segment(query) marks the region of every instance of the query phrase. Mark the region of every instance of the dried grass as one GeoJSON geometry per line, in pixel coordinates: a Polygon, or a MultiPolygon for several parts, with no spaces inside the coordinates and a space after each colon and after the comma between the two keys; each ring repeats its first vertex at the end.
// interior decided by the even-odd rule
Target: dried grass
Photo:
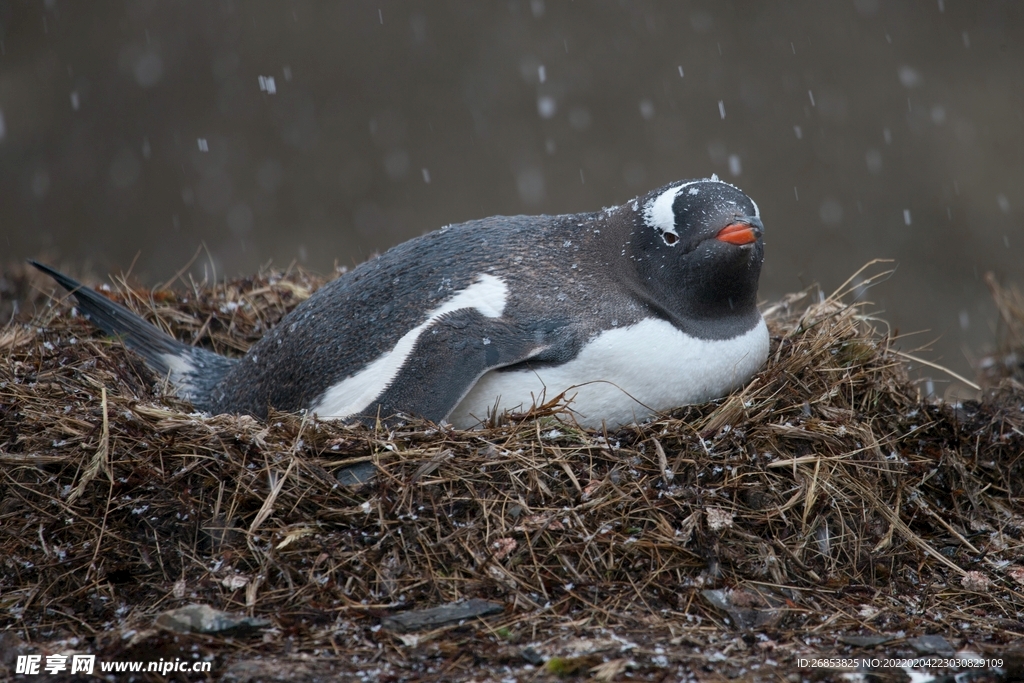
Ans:
{"type": "Polygon", "coordinates": [[[1003,287],[992,273],[987,273],[985,279],[994,299],[999,315],[997,327],[997,344],[995,352],[982,358],[978,364],[979,372],[986,384],[995,387],[1007,379],[1013,380],[1018,387],[1024,385],[1024,295],[1014,286],[1003,287]]]}
{"type": "MultiPolygon", "coordinates": [[[[672,642],[674,663],[697,670],[719,644],[735,639],[730,665],[789,657],[812,646],[839,648],[838,633],[941,634],[979,645],[1004,644],[1024,637],[1024,388],[1011,377],[980,401],[951,406],[923,402],[890,341],[869,316],[869,304],[849,304],[846,290],[825,298],[815,291],[793,295],[764,309],[773,336],[769,364],[747,387],[718,402],[685,408],[648,424],[599,435],[580,430],[557,401],[484,430],[463,432],[423,423],[375,430],[276,413],[263,425],[248,417],[195,415],[132,355],[60,304],[0,330],[0,626],[34,642],[79,636],[96,652],[119,653],[166,642],[148,629],[156,612],[194,602],[270,617],[277,627],[254,646],[206,643],[229,669],[259,654],[283,657],[296,647],[357,669],[370,663],[440,681],[483,666],[524,666],[517,653],[523,642],[564,654],[571,638],[588,638],[605,663],[620,661],[595,641],[632,633],[635,676],[658,666],[654,646],[672,642]],[[411,642],[374,629],[383,615],[471,597],[503,601],[507,614],[469,635],[445,628],[411,642]],[[340,485],[337,472],[358,461],[375,463],[379,475],[360,487],[340,485]],[[771,648],[737,637],[744,629],[761,635],[771,648]],[[724,608],[703,591],[723,590],[724,608]]],[[[119,283],[112,296],[181,338],[226,353],[242,351],[323,281],[305,273],[267,271],[252,279],[152,293],[119,283]]]]}

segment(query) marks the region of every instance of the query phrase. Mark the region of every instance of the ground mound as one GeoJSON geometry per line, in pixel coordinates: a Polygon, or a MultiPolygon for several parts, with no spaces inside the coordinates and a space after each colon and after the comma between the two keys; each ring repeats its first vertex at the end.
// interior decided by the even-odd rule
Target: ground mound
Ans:
{"type": "MultiPolygon", "coordinates": [[[[344,426],[299,415],[273,414],[265,424],[247,417],[196,415],[117,341],[106,339],[64,302],[45,305],[48,281],[13,268],[6,281],[39,311],[32,320],[0,328],[0,643],[0,673],[14,670],[16,654],[88,652],[103,660],[209,659],[212,680],[328,679],[345,672],[385,681],[593,676],[603,680],[716,679],[722,675],[775,681],[774,663],[797,672],[801,657],[974,654],[1005,659],[1002,669],[979,666],[975,680],[998,680],[1019,671],[1024,625],[1024,389],[1005,348],[988,367],[990,386],[979,398],[952,405],[923,401],[885,330],[844,289],[830,296],[808,291],[763,308],[773,337],[769,363],[745,389],[717,402],[685,408],[641,426],[596,435],[577,428],[563,398],[474,432],[415,422],[393,429],[344,426]],[[183,634],[154,625],[162,612],[196,603],[256,618],[227,633],[183,634]],[[469,599],[498,605],[498,615],[417,626],[393,618],[469,599]]],[[[120,283],[107,293],[182,339],[225,353],[240,353],[324,281],[304,272],[267,272],[250,279],[149,292],[120,283]]],[[[1017,294],[996,288],[1012,325],[1017,294]]],[[[828,679],[831,669],[805,666],[803,674],[828,679]]]]}

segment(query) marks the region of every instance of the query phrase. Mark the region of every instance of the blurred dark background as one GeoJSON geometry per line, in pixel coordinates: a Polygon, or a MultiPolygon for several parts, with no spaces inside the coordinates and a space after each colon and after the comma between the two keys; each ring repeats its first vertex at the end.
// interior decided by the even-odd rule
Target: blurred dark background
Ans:
{"type": "Polygon", "coordinates": [[[759,203],[768,234],[761,296],[769,300],[817,281],[829,292],[869,259],[895,258],[896,275],[866,295],[901,333],[928,330],[902,341],[905,350],[934,340],[928,357],[970,376],[970,357],[992,343],[996,315],[982,278],[991,269],[1001,281],[1024,282],[1024,3],[970,0],[850,0],[843,2],[577,2],[536,0],[423,2],[177,1],[78,2],[70,0],[0,1],[0,247],[7,263],[40,255],[80,274],[131,271],[144,284],[168,280],[205,244],[192,269],[199,277],[246,275],[270,260],[326,272],[448,223],[497,214],[577,212],[617,204],[672,180],[717,174],[741,187],[759,203]]]}

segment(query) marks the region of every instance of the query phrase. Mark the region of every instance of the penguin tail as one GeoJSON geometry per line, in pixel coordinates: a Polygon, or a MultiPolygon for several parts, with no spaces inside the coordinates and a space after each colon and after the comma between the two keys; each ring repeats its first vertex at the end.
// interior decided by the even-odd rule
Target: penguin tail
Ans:
{"type": "Polygon", "coordinates": [[[206,350],[190,346],[177,340],[122,306],[47,265],[29,259],[31,265],[50,276],[74,297],[81,312],[90,320],[109,335],[120,338],[126,346],[139,354],[156,374],[169,378],[176,394],[191,401],[199,410],[212,411],[214,407],[212,398],[215,388],[237,361],[206,350]]]}

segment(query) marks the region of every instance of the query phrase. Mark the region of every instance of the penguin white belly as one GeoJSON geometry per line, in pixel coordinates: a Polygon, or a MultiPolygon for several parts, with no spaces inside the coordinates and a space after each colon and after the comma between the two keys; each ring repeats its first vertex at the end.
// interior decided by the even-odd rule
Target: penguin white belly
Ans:
{"type": "Polygon", "coordinates": [[[497,407],[499,411],[528,409],[536,402],[546,401],[567,390],[566,398],[574,397],[570,405],[582,427],[596,429],[605,424],[611,428],[643,420],[655,414],[688,404],[699,403],[723,396],[747,381],[765,363],[769,348],[769,334],[763,318],[749,331],[727,340],[705,340],[690,336],[664,320],[649,318],[628,327],[612,329],[601,333],[588,342],[576,357],[567,363],[530,370],[503,372],[494,370],[486,372],[447,418],[456,428],[473,428],[497,407]]]}

